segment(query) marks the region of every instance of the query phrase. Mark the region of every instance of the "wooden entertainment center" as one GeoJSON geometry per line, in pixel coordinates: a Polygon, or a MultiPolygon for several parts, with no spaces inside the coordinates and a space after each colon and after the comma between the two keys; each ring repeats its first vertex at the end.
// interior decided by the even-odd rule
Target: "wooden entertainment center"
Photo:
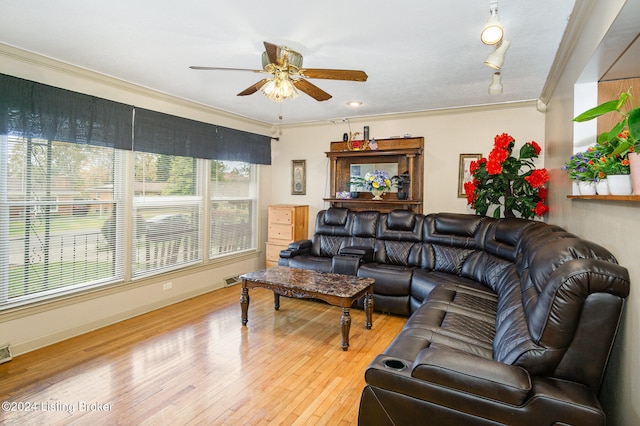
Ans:
{"type": "Polygon", "coordinates": [[[323,199],[333,207],[346,207],[354,211],[373,210],[387,212],[396,209],[410,210],[416,213],[423,213],[423,158],[424,138],[420,137],[408,138],[380,139],[376,141],[378,146],[377,150],[349,150],[347,142],[331,142],[330,151],[325,153],[330,160],[330,198],[323,199]],[[382,200],[373,200],[371,192],[358,192],[358,198],[339,198],[336,194],[350,192],[353,188],[350,182],[354,170],[364,170],[372,167],[386,169],[396,175],[407,173],[410,179],[410,183],[406,189],[407,195],[406,199],[398,199],[396,192],[389,192],[384,195],[382,200]]]}

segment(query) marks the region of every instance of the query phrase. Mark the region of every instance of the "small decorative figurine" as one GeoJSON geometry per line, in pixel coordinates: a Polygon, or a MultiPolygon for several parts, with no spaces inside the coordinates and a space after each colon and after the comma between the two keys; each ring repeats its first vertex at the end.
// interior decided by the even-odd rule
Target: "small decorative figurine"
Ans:
{"type": "Polygon", "coordinates": [[[374,138],[370,140],[369,144],[369,148],[374,151],[378,149],[378,145],[375,139],[376,138],[374,138]]]}

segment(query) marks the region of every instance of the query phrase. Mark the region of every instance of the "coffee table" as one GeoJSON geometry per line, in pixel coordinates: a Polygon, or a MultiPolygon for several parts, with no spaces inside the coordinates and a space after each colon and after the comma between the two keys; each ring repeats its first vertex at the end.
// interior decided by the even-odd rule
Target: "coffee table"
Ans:
{"type": "Polygon", "coordinates": [[[364,296],[365,320],[365,328],[370,330],[372,326],[373,298],[373,290],[374,278],[361,278],[354,276],[322,272],[279,266],[241,275],[242,283],[242,291],[240,300],[242,315],[242,325],[246,326],[248,321],[249,293],[249,288],[265,288],[274,291],[274,309],[279,311],[280,303],[280,295],[295,298],[309,298],[322,300],[332,305],[341,307],[342,313],[340,321],[342,333],[342,340],[341,347],[345,352],[349,346],[349,334],[351,322],[350,308],[354,301],[364,296]]]}

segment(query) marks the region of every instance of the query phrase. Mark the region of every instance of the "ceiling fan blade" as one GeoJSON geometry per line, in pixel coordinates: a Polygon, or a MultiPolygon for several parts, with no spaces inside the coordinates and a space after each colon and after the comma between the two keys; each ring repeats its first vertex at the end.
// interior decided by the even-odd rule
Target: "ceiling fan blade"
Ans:
{"type": "Polygon", "coordinates": [[[366,81],[368,77],[364,71],[356,70],[323,69],[311,68],[300,69],[300,73],[307,78],[330,79],[338,80],[361,81],[366,81]]]}
{"type": "Polygon", "coordinates": [[[265,78],[254,84],[243,91],[237,94],[237,96],[243,96],[250,95],[256,92],[265,84],[270,80],[265,78]]]}
{"type": "Polygon", "coordinates": [[[274,64],[278,64],[278,54],[277,56],[278,47],[277,45],[264,41],[265,50],[266,50],[270,63],[274,64]]]}
{"type": "Polygon", "coordinates": [[[332,96],[318,87],[306,80],[305,79],[295,80],[293,84],[296,88],[302,91],[312,97],[318,101],[324,101],[330,99],[332,96]]]}
{"type": "Polygon", "coordinates": [[[258,73],[262,73],[266,71],[262,70],[248,69],[240,68],[236,68],[218,67],[196,66],[191,66],[188,68],[195,70],[214,70],[235,71],[248,71],[258,73]]]}

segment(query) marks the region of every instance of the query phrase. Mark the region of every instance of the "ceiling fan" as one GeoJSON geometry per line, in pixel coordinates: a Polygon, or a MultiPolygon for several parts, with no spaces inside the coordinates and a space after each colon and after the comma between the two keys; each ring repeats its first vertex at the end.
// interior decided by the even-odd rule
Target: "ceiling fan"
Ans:
{"type": "Polygon", "coordinates": [[[332,96],[307,80],[308,79],[324,79],[358,81],[366,81],[368,77],[364,71],[352,70],[308,68],[302,68],[303,57],[300,53],[284,46],[280,46],[264,41],[265,50],[262,55],[262,70],[257,70],[238,68],[208,67],[202,66],[189,66],[195,70],[221,70],[248,71],[258,73],[272,74],[272,78],[265,78],[252,85],[238,94],[238,96],[251,95],[259,90],[273,101],[280,102],[287,98],[294,98],[298,95],[296,88],[319,101],[329,100],[332,96]]]}

